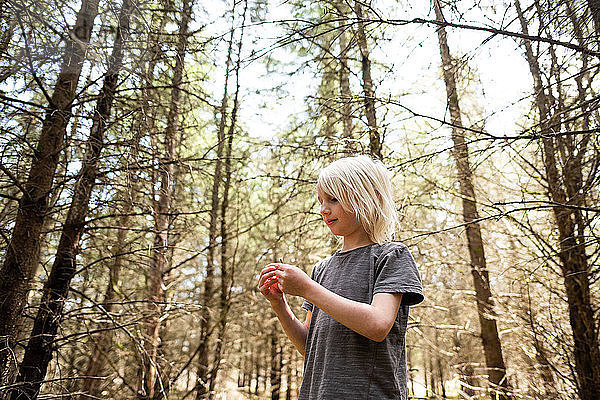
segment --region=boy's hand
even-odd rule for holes
[[[305,297],[305,293],[312,281],[310,277],[303,271],[299,268],[291,265],[279,263],[273,263],[266,266],[261,273],[261,277],[264,277],[265,280],[276,278],[278,282],[278,287],[283,293]]]
[[[270,302],[279,302],[283,301],[283,293],[279,285],[277,277],[271,273],[276,269],[271,263],[263,269],[260,274],[258,286],[260,291],[266,299],[267,298]]]

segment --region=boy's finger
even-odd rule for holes
[[[273,277],[271,276],[265,276],[261,281],[260,283],[263,284],[263,285],[268,283],[273,280]]]
[[[277,278],[278,274],[276,273],[280,272],[276,270],[272,270],[270,271],[265,273],[261,275],[261,276],[259,279],[259,284],[263,284],[264,283],[268,280],[273,278]]]
[[[258,277],[259,280],[263,278],[265,276],[273,271],[274,270],[268,270],[266,271],[261,271],[261,272]]]
[[[273,264],[270,264],[266,266],[261,270],[261,274],[272,270],[276,270],[277,268],[277,266]]]
[[[277,279],[276,279],[270,278],[272,279],[267,279],[264,281],[259,283],[259,288],[266,288],[275,284],[278,283]]]
[[[269,277],[266,275],[261,275],[260,279],[259,280],[259,285],[263,285]]]
[[[273,287],[274,287],[277,289],[279,289],[278,284],[278,282],[274,281],[270,281],[265,283],[264,284],[259,286],[259,290],[264,294],[268,293],[269,289]]]

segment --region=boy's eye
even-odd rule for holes
[[[329,201],[333,202],[337,202],[337,199],[335,198],[331,198],[331,200]]]

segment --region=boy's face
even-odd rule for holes
[[[321,204],[320,211],[324,221],[332,233],[337,236],[343,236],[343,237],[366,234],[355,213],[344,210],[344,209],[338,199],[329,195],[321,190],[317,191],[319,203]]]

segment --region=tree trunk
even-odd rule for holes
[[[169,377],[161,375],[165,372],[162,367],[164,363],[161,345],[164,327],[162,321],[165,305],[165,272],[168,266],[169,240],[169,231],[172,220],[170,215],[175,177],[175,170],[174,165],[176,145],[176,139],[179,129],[179,118],[185,55],[187,51],[188,35],[188,26],[191,19],[192,5],[192,0],[184,0],[180,23],[175,62],[171,87],[171,96],[166,128],[164,136],[164,147],[165,155],[159,166],[160,186],[159,199],[154,205],[155,236],[152,257],[151,268],[149,273],[150,283],[148,290],[148,317],[145,323],[144,351],[138,399],[167,399]]]
[[[259,359],[257,354],[258,352],[256,345],[252,345],[251,352],[249,358],[250,362],[249,367],[249,377],[248,394],[251,395],[252,393],[252,385],[253,379],[255,382],[255,389],[254,394],[258,393],[258,378],[259,374],[258,369],[258,365]]]
[[[363,82],[364,102],[365,112],[368,124],[369,132],[369,149],[371,156],[377,159],[382,159],[382,143],[377,124],[375,104],[375,94],[371,74],[371,67],[368,43],[364,27],[363,15],[361,2],[357,0],[355,3],[355,13],[358,19],[357,30],[357,38],[361,56],[362,78]]]
[[[339,25],[339,45],[340,49],[339,60],[339,71],[340,95],[342,107],[341,114],[343,129],[342,137],[345,149],[348,153],[352,153],[356,150],[355,147],[353,131],[354,129],[352,117],[352,96],[349,79],[350,71],[348,64],[348,51],[349,47],[346,29],[348,11],[347,6],[343,1],[336,0],[335,5],[340,20]]]
[[[152,90],[154,83],[154,76],[157,62],[160,61],[162,36],[168,19],[166,11],[163,11],[160,15],[158,26],[154,33],[150,33],[150,42],[149,51],[146,58],[147,62],[147,67],[141,73],[144,78],[144,86],[142,90],[141,113],[140,126],[136,128],[140,131],[137,135],[141,138],[144,131],[152,143],[152,147],[156,148],[155,138],[158,136],[156,126],[156,110],[152,108]],[[142,351],[138,373],[139,377],[138,382],[138,396],[144,394],[145,386],[146,366],[149,360],[145,346]],[[167,11],[172,6],[170,1],[161,2],[161,5]],[[152,173],[152,183],[156,180],[153,168]],[[154,203],[154,210],[156,214],[157,205]],[[150,25],[154,25],[153,20]],[[146,345],[145,340],[142,344]]]
[[[596,44],[600,43],[600,0],[587,0],[588,5],[594,22],[596,34]]]
[[[415,393],[414,388],[414,366],[412,356],[412,347],[408,346],[406,348],[407,366],[408,380],[410,384],[409,387],[410,390],[409,395],[412,394],[413,397]]]
[[[10,8],[7,0],[2,0],[0,3],[0,23],[5,23],[8,27],[5,31],[0,34],[0,56],[3,58],[8,56],[8,49],[14,33],[14,29],[15,29],[17,25],[17,21],[14,16],[15,10]]]
[[[440,389],[441,396],[445,399],[446,397],[445,380],[443,364],[441,359],[440,354],[436,354],[435,358],[436,364],[435,366],[437,370],[437,374],[439,379]],[[434,328],[435,348],[439,348],[439,337],[437,328]],[[434,375],[433,367],[432,369],[431,374]]]
[[[570,321],[574,344],[574,357],[578,386],[578,394],[582,400],[596,399],[600,389],[600,351],[597,334],[597,328],[590,296],[590,275],[580,212],[576,208],[581,202],[579,191],[581,187],[581,159],[587,140],[583,139],[579,145],[579,153],[577,157],[573,154],[567,165],[562,167],[564,184],[562,184],[556,157],[555,139],[548,135],[554,132],[554,121],[542,83],[542,77],[539,64],[533,53],[532,45],[524,40],[525,53],[533,79],[536,96],[535,101],[539,113],[541,133],[545,134],[542,138],[543,160],[548,188],[548,198],[554,205],[553,212],[558,232],[559,248],[558,255],[566,290]],[[522,12],[519,0],[514,0],[523,33],[528,34],[527,23]],[[576,206],[574,210],[560,205],[568,205]],[[582,230],[577,231],[577,225]],[[560,145],[558,137],[556,142]]]
[[[282,350],[282,355],[281,360],[285,367],[285,400],[291,400],[292,396],[292,380],[293,354]],[[284,356],[288,360],[284,364]]]
[[[259,387],[261,378],[262,353],[260,350],[255,347],[254,350],[254,366],[255,372],[254,374],[256,378],[255,377],[255,382],[254,395],[258,395],[259,391]]]
[[[230,34],[225,72],[224,92],[220,108],[220,118],[217,136],[217,149],[211,196],[211,206],[209,226],[209,242],[206,269],[206,276],[204,282],[203,304],[201,316],[199,355],[197,373],[196,400],[206,399],[210,388],[209,365],[209,346],[211,318],[210,308],[214,290],[215,256],[218,234],[218,222],[220,206],[219,201],[219,195],[223,172],[223,151],[225,143],[225,130],[228,93],[228,83],[230,75],[234,29],[232,29]],[[235,17],[235,0],[232,9],[232,21]]]
[[[11,400],[20,400],[36,398],[47,371],[48,365],[52,357],[53,345],[62,317],[64,305],[74,275],[79,242],[85,226],[85,219],[88,213],[90,196],[95,183],[100,155],[103,148],[106,123],[109,119],[123,56],[123,49],[121,36],[128,27],[128,19],[124,18],[120,22],[124,24],[118,32],[106,75],[93,116],[93,122],[82,167],[75,185],[73,197],[60,238],[56,256],[49,278],[44,287],[43,295],[30,339],[27,345],[17,380],[19,387],[11,392]]]
[[[15,29],[18,24],[18,20],[13,16],[14,11],[8,6],[7,1],[2,1],[0,4],[0,23],[4,22],[7,26],[4,31],[0,35],[0,58],[4,60],[10,59],[10,55],[7,53],[14,34]],[[13,75],[19,64],[12,62],[14,63],[0,69],[0,84]]]
[[[100,389],[103,382],[99,377],[102,373],[105,367],[107,357],[110,353],[113,334],[113,330],[108,322],[103,330],[100,332],[94,342],[94,347],[86,369],[85,378],[82,383],[80,400],[88,400],[89,398],[100,397]],[[118,286],[122,260],[121,254],[125,251],[127,229],[120,228],[117,233],[116,243],[113,249],[114,259],[110,266],[109,275],[109,280],[101,307],[104,314],[109,315],[112,311],[116,295],[116,289]],[[129,219],[126,215],[120,218],[119,226],[123,227],[128,225]],[[128,211],[124,209],[122,213],[127,214]]]
[[[544,343],[535,336],[534,339],[534,347],[536,351],[535,358],[537,363],[537,367],[544,383],[544,390],[545,398],[549,400],[558,398],[558,394],[556,392],[556,383],[553,376],[551,367],[548,361],[547,355],[547,351],[545,349]]]
[[[445,29],[441,26],[438,30],[438,35],[444,80],[446,85],[448,107],[450,111],[452,126],[453,154],[456,164],[463,206],[463,219],[466,225],[466,229],[473,281],[476,294],[478,313],[481,331],[481,336],[489,379],[493,391],[492,398],[503,399],[509,398],[505,367],[498,333],[494,303],[489,283],[489,279],[480,227],[476,221],[480,218],[477,209],[471,167],[469,163],[468,149],[462,129],[462,123],[455,78],[455,71],[451,58],[447,41]],[[438,0],[434,0],[434,6],[437,19],[443,21],[442,11]]]
[[[9,383],[16,361],[13,357],[15,344],[19,331],[20,320],[34,272],[39,261],[39,250],[41,229],[48,211],[48,201],[60,154],[63,149],[64,138],[67,125],[71,116],[71,109],[91,34],[94,20],[98,12],[98,0],[83,0],[73,29],[66,46],[62,64],[43,124],[37,148],[32,161],[27,182],[23,185],[25,190],[20,201],[17,215],[3,265],[0,271],[0,308],[0,384]]]
[[[423,380],[425,392],[425,397],[430,397],[430,390],[433,386],[433,378],[432,357],[430,348],[425,348],[423,355]]]
[[[244,29],[248,4],[245,0],[242,16],[242,22],[240,36],[237,51],[237,60],[235,68],[236,86],[231,117],[231,121],[227,135],[227,141],[225,151],[225,158],[223,182],[223,192],[220,209],[220,235],[221,239],[220,248],[220,269],[221,273],[220,286],[220,314],[217,338],[217,342],[214,355],[213,366],[209,378],[209,398],[213,399],[213,394],[219,370],[226,330],[227,321],[230,305],[230,292],[234,277],[233,274],[233,265],[229,269],[228,265],[229,255],[229,242],[227,228],[227,212],[229,205],[229,194],[232,169],[231,154],[237,119],[240,86],[239,77],[241,62],[241,52],[244,35]],[[235,12],[235,3],[232,12]]]
[[[471,399],[477,392],[473,389],[479,385],[477,379],[474,375],[474,370],[473,365],[470,359],[469,352],[461,342],[459,332],[456,332],[453,336],[452,340],[454,348],[457,349],[457,358],[460,362],[456,367],[460,379],[459,382],[460,386],[458,390],[460,395],[465,398]]]
[[[80,400],[85,400],[92,396],[99,397],[102,380],[96,378],[102,373],[106,362],[106,358],[112,343],[113,330],[107,325],[106,329],[99,333],[99,336],[95,342],[94,349],[88,363],[86,371],[86,378],[82,383],[82,392],[88,395],[80,395]],[[121,254],[125,252],[127,230],[123,228],[118,229],[116,242],[113,248],[114,259],[110,266],[109,275],[109,281],[105,293],[103,302],[101,306],[103,311],[106,315],[110,314],[114,305],[116,290],[118,285],[122,259]],[[123,33],[127,33],[129,26],[129,21],[133,3],[129,0],[124,0],[122,4],[115,40],[111,62],[120,65],[123,53],[122,51],[124,39]],[[129,225],[129,219],[128,215],[131,210],[131,201],[126,201],[124,210],[122,211],[123,215],[120,219],[119,226],[124,227]]]
[[[270,354],[271,358],[270,369],[270,375],[269,375],[271,390],[271,400],[279,400],[280,396],[281,382],[281,363],[279,359],[281,355],[279,349],[279,342],[276,329],[272,329],[270,336]]]
[[[545,398],[550,400],[557,398],[556,387],[557,387],[552,370],[552,367],[547,357],[547,352],[545,348],[543,337],[540,339],[536,323],[536,311],[533,307],[529,283],[527,282],[524,289],[526,292],[521,296],[527,298],[527,307],[524,311],[526,321],[530,328],[533,339],[533,345],[536,351],[535,360],[531,360],[532,364],[533,370],[539,373],[544,383]]]
[[[474,373],[474,369],[471,363],[465,363],[460,369],[460,373],[462,378],[464,382],[461,386],[461,390],[469,399],[476,396],[478,394],[474,388],[479,386],[479,383]]]
[[[445,381],[441,359],[438,354],[436,358],[436,365],[440,384],[441,396],[443,399],[447,398],[446,394]]]

